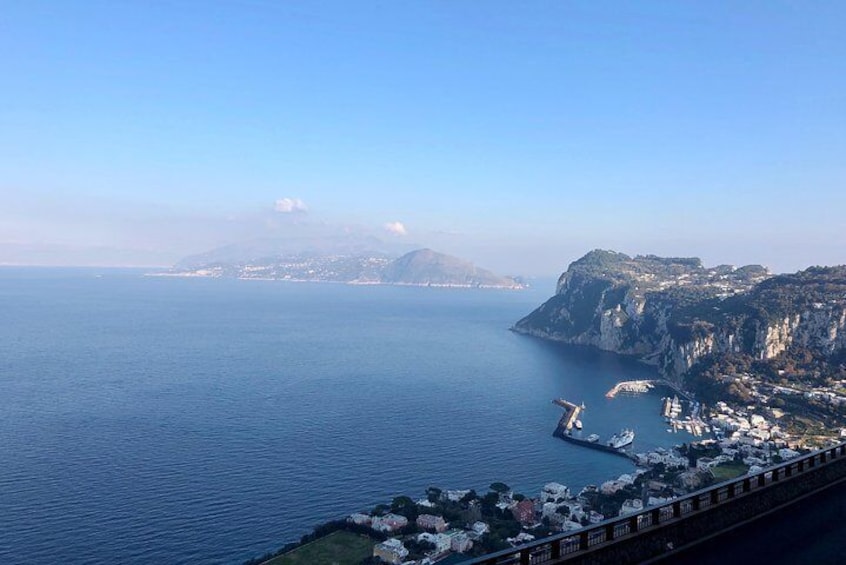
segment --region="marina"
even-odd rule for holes
[[[565,410],[553,434],[556,437],[574,444],[624,457],[628,459],[633,459],[633,455],[624,449],[631,445],[635,435],[632,430],[624,430],[612,436],[607,443],[600,441],[599,434],[591,434],[584,438],[574,435],[572,431],[577,422],[582,424],[578,417],[584,409],[584,404],[578,405],[559,397],[552,402]],[[580,430],[581,426],[576,429]]]
[[[682,403],[679,399],[678,395],[674,395],[672,398],[668,397],[662,399],[662,408],[661,413],[665,420],[670,426],[667,431],[672,433],[676,433],[680,431],[685,431],[696,437],[700,437],[705,433],[710,433],[710,428],[700,417],[701,405],[697,402],[693,401],[689,401],[690,409],[690,415],[686,416],[682,419],[683,409]]]
[[[699,402],[695,401],[692,394],[682,389],[678,385],[664,379],[641,379],[620,381],[605,394],[606,398],[613,399],[620,393],[629,394],[643,394],[651,391],[656,387],[666,387],[672,391],[672,396],[668,396],[661,399],[662,403],[661,414],[669,426],[666,431],[670,433],[686,432],[694,436],[699,437],[711,431],[709,426],[698,416],[701,408]],[[689,406],[690,414],[685,416],[685,403]]]

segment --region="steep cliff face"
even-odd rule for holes
[[[556,294],[532,313],[516,323],[513,329],[518,332],[572,344],[585,345],[636,357],[658,366],[668,378],[679,379],[704,356],[714,353],[746,353],[761,359],[773,358],[793,347],[806,347],[828,356],[846,347],[846,267],[814,268],[792,275],[772,276],[761,266],[705,268],[696,258],[633,257],[609,251],[593,251],[572,264],[559,280]]]

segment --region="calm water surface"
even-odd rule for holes
[[[606,400],[603,395],[618,379],[651,376],[650,370],[611,355],[569,349],[511,333],[507,328],[551,294],[553,285],[525,292],[379,287],[143,277],[137,272],[6,268],[0,276],[0,563],[61,560],[65,563],[237,563],[299,537],[317,523],[384,502],[401,493],[420,497],[428,485],[482,490],[498,479],[531,496],[552,479],[576,489],[631,471],[628,461],[568,444],[550,436],[561,412],[550,401],[559,396],[586,403],[585,430],[606,436],[628,425],[637,431],[637,449],[686,441],[688,436],[668,434],[659,416],[659,394]]]

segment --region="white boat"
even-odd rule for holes
[[[576,419],[574,423],[574,425],[576,429],[581,430],[583,427],[582,422],[578,419]]]
[[[608,442],[609,446],[616,449],[620,449],[632,443],[635,436],[634,431],[629,429],[623,429],[620,433],[612,435]]]
[[[591,434],[585,439],[589,442],[594,443],[598,441],[600,436],[597,434]]]

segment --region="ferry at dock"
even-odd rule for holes
[[[609,446],[616,449],[620,449],[632,443],[634,439],[635,435],[634,431],[629,429],[623,429],[620,433],[612,435],[608,442]]]

